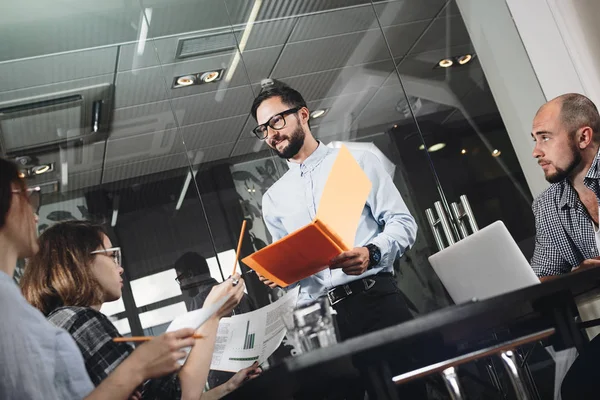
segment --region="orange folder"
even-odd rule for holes
[[[252,269],[282,287],[287,286],[327,268],[332,258],[353,247],[359,220],[372,186],[371,182],[347,148],[342,146],[330,172],[315,218],[311,223],[289,234],[283,238],[241,260]]]

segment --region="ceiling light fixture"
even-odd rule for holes
[[[311,118],[315,119],[323,116],[326,114],[328,110],[326,109],[317,109],[311,113]]]
[[[45,164],[47,165],[42,165],[36,166],[32,168],[32,173],[35,175],[40,175],[45,173],[51,171],[52,167],[52,164]]]
[[[453,61],[451,59],[447,58],[445,59],[443,59],[438,62],[438,66],[443,68],[447,68],[452,66],[453,65]]]
[[[172,89],[178,88],[210,83],[216,82],[221,80],[223,76],[225,69],[217,69],[219,70],[214,70],[184,75],[174,78]]]
[[[425,148],[424,144],[422,144],[417,148],[420,150],[424,150]]]
[[[187,75],[179,77],[176,80],[176,87],[190,86],[196,84],[196,77],[193,75]]]
[[[458,57],[457,60],[460,65],[464,65],[468,63],[472,60],[473,56],[470,54],[465,54],[465,55]]]
[[[220,78],[221,74],[221,71],[209,71],[211,72],[206,72],[201,75],[200,80],[204,83],[208,83],[213,82]]]
[[[447,57],[442,59],[435,64],[434,68],[440,68],[459,67],[463,66],[469,63],[477,56],[473,53],[468,53],[460,55]]]
[[[428,150],[430,152],[435,152],[440,150],[447,146],[446,145],[446,144],[442,142],[438,143],[437,143],[429,147]]]
[[[463,155],[467,153],[467,150],[463,148],[461,151],[461,155],[462,153]]]
[[[491,154],[492,154],[493,157],[499,157],[501,155],[501,151],[497,149],[494,149]]]

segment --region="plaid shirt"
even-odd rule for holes
[[[85,307],[62,307],[53,311],[47,318],[53,324],[68,331],[75,341],[83,356],[88,374],[96,387],[133,352],[134,348],[126,343],[115,343],[112,339],[121,336],[115,327],[105,315],[91,308]],[[177,374],[172,374],[159,379],[152,379],[145,382],[142,389],[142,399],[181,399],[181,390]]]
[[[599,251],[595,239],[595,234],[592,221],[585,207],[581,202],[576,192],[567,179],[553,185],[536,198],[532,206],[536,222],[536,240],[534,253],[531,262],[532,268],[538,276],[548,276],[564,274],[569,272],[587,259],[598,257]],[[584,179],[585,186],[594,192],[600,200],[600,151],[593,162]]]

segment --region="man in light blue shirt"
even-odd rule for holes
[[[341,337],[345,339],[401,323],[412,318],[393,274],[393,262],[415,243],[417,226],[392,180],[375,155],[364,151],[351,151],[373,185],[361,215],[353,249],[345,252],[331,260],[330,267],[300,281],[300,301],[305,303],[326,295],[338,314],[337,319]],[[265,89],[254,101],[251,112],[259,125],[252,131],[281,157],[287,160],[289,169],[263,196],[263,217],[270,233],[275,241],[311,222],[315,217],[321,196],[338,151],[325,146],[314,138],[308,124],[310,113],[301,94],[286,85],[278,83]],[[421,391],[408,394],[402,398],[421,399]],[[260,280],[272,288],[277,285],[261,276]]]

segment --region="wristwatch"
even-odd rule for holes
[[[368,244],[365,246],[369,251],[369,265],[367,269],[370,269],[378,265],[381,260],[381,252],[379,248],[375,245],[373,244]]]

